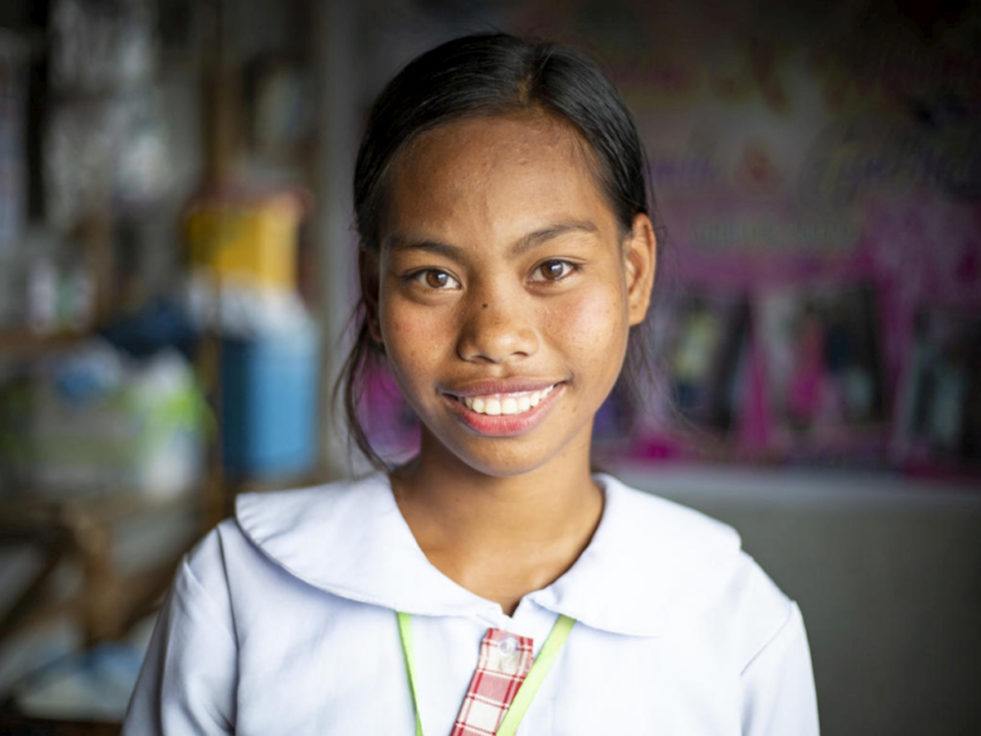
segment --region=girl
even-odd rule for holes
[[[657,261],[640,141],[619,95],[593,63],[567,49],[497,34],[466,37],[445,44],[412,61],[383,91],[370,114],[354,173],[362,295],[358,336],[345,371],[346,403],[354,437],[373,458],[356,413],[362,376],[373,359],[383,357],[421,423],[421,446],[413,461],[388,473],[292,492],[238,497],[235,518],[220,525],[185,560],[162,613],[126,720],[126,734],[512,734],[594,734],[622,733],[805,736],[818,732],[807,640],[799,611],[740,549],[736,533],[714,521],[590,472],[591,427],[646,316]]]

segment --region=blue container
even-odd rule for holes
[[[319,354],[315,330],[302,329],[289,333],[249,338],[223,338],[221,360],[221,412],[222,464],[227,471],[240,476],[266,477],[299,474],[310,470],[316,461],[317,433]]]

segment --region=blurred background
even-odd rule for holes
[[[373,96],[399,67],[420,51],[461,33],[498,29],[571,43],[597,58],[626,95],[648,151],[662,252],[654,305],[655,386],[643,401],[615,392],[596,422],[597,463],[638,487],[681,501],[737,526],[747,549],[802,607],[810,636],[824,734],[981,734],[981,163],[981,8],[971,1],[713,2],[373,0],[351,3],[290,0],[46,0],[0,4],[0,733],[116,734],[160,600],[179,558],[204,531],[228,514],[236,492],[316,483],[361,470],[328,398],[346,349],[345,329],[356,297],[355,244],[349,187],[360,128]],[[363,402],[369,431],[384,455],[411,454],[417,430],[387,376],[378,374]]]

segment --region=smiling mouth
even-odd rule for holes
[[[454,398],[475,413],[490,416],[508,416],[522,414],[534,408],[553,391],[557,384],[554,384],[543,389],[538,390],[459,397]]]

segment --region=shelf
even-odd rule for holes
[[[133,494],[111,493],[68,499],[44,498],[22,494],[0,499],[0,540],[9,545],[33,547],[41,556],[37,569],[0,618],[0,642],[31,624],[66,611],[78,619],[87,642],[118,639],[137,620],[148,613],[159,596],[168,588],[178,559],[199,536],[202,512],[200,492],[167,499],[154,499]],[[78,567],[84,582],[77,594],[73,593],[65,600],[47,596],[50,581],[64,562]]]
[[[9,354],[29,355],[60,348],[69,347],[85,339],[88,334],[80,331],[64,331],[49,333],[38,333],[27,330],[20,330],[0,329],[0,357]]]
[[[116,736],[120,731],[120,724],[96,722],[78,722],[31,718],[14,714],[0,713],[0,732],[13,736]]]

